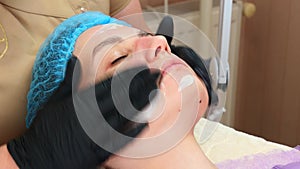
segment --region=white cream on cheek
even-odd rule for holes
[[[160,84],[160,89],[157,94],[157,96],[153,99],[148,108],[147,108],[141,113],[139,115],[135,120],[137,121],[152,122],[158,119],[162,114],[165,110],[166,107],[164,107],[167,102],[166,99],[172,100],[172,102],[175,101],[174,98],[178,98],[173,96],[176,92],[174,94],[174,90],[180,93],[184,91],[186,89],[193,85],[195,83],[196,83],[194,76],[189,74],[185,74],[187,75],[182,76],[180,81],[177,85],[173,85],[177,82],[171,76],[165,77],[164,78]],[[170,87],[166,88],[165,84],[167,81],[167,86],[169,86]],[[166,95],[166,92],[170,94]],[[192,93],[195,94],[194,90]],[[177,107],[174,104],[173,106]],[[174,82],[170,82],[170,80],[172,81]],[[178,109],[179,113],[180,109]],[[190,91],[190,89],[187,90]],[[180,103],[179,101],[178,104]],[[176,114],[175,112],[174,115]]]
[[[191,75],[187,75],[183,77],[180,82],[179,86],[178,91],[181,91],[186,88],[192,85],[194,82],[195,81],[193,76]]]

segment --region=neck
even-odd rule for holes
[[[185,168],[194,169],[211,169],[216,168],[208,159],[202,151],[195,139],[193,134],[189,134],[185,139],[172,149],[165,153],[154,157],[142,159],[133,159],[121,157],[114,156],[108,161],[107,165],[113,168],[132,169],[141,169],[139,168],[148,169],[162,169],[160,168],[169,169],[181,169]]]

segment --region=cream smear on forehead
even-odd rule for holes
[[[97,31],[94,33],[102,33],[109,30],[113,30],[117,29],[121,27],[125,27],[122,25],[118,25],[120,24],[111,23],[113,24],[108,24],[102,25],[102,27]]]

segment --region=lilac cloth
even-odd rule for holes
[[[293,162],[286,165],[278,165],[273,167],[272,169],[300,169],[300,161],[296,162]],[[300,146],[296,146],[298,147],[294,148],[300,151]]]
[[[275,166],[271,169],[300,169],[300,161],[298,162],[296,162],[290,163],[286,165],[281,165]]]
[[[275,150],[266,154],[261,153],[249,156],[246,156],[242,158],[234,160],[227,160],[223,162],[217,164],[218,169],[273,169],[295,169],[293,168],[283,168],[286,167],[295,167],[298,169],[300,169],[299,165],[300,159],[300,146],[297,146],[296,148],[289,151]],[[274,168],[276,167],[284,167],[282,168]],[[286,165],[291,165],[289,166]]]

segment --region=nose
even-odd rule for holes
[[[159,56],[159,52],[164,51],[170,53],[171,53],[171,50],[168,44],[166,39],[162,36],[145,36],[147,37],[142,37],[138,39],[136,44],[135,51],[136,52],[141,52],[146,55],[145,56],[146,60],[150,62],[154,60]]]

